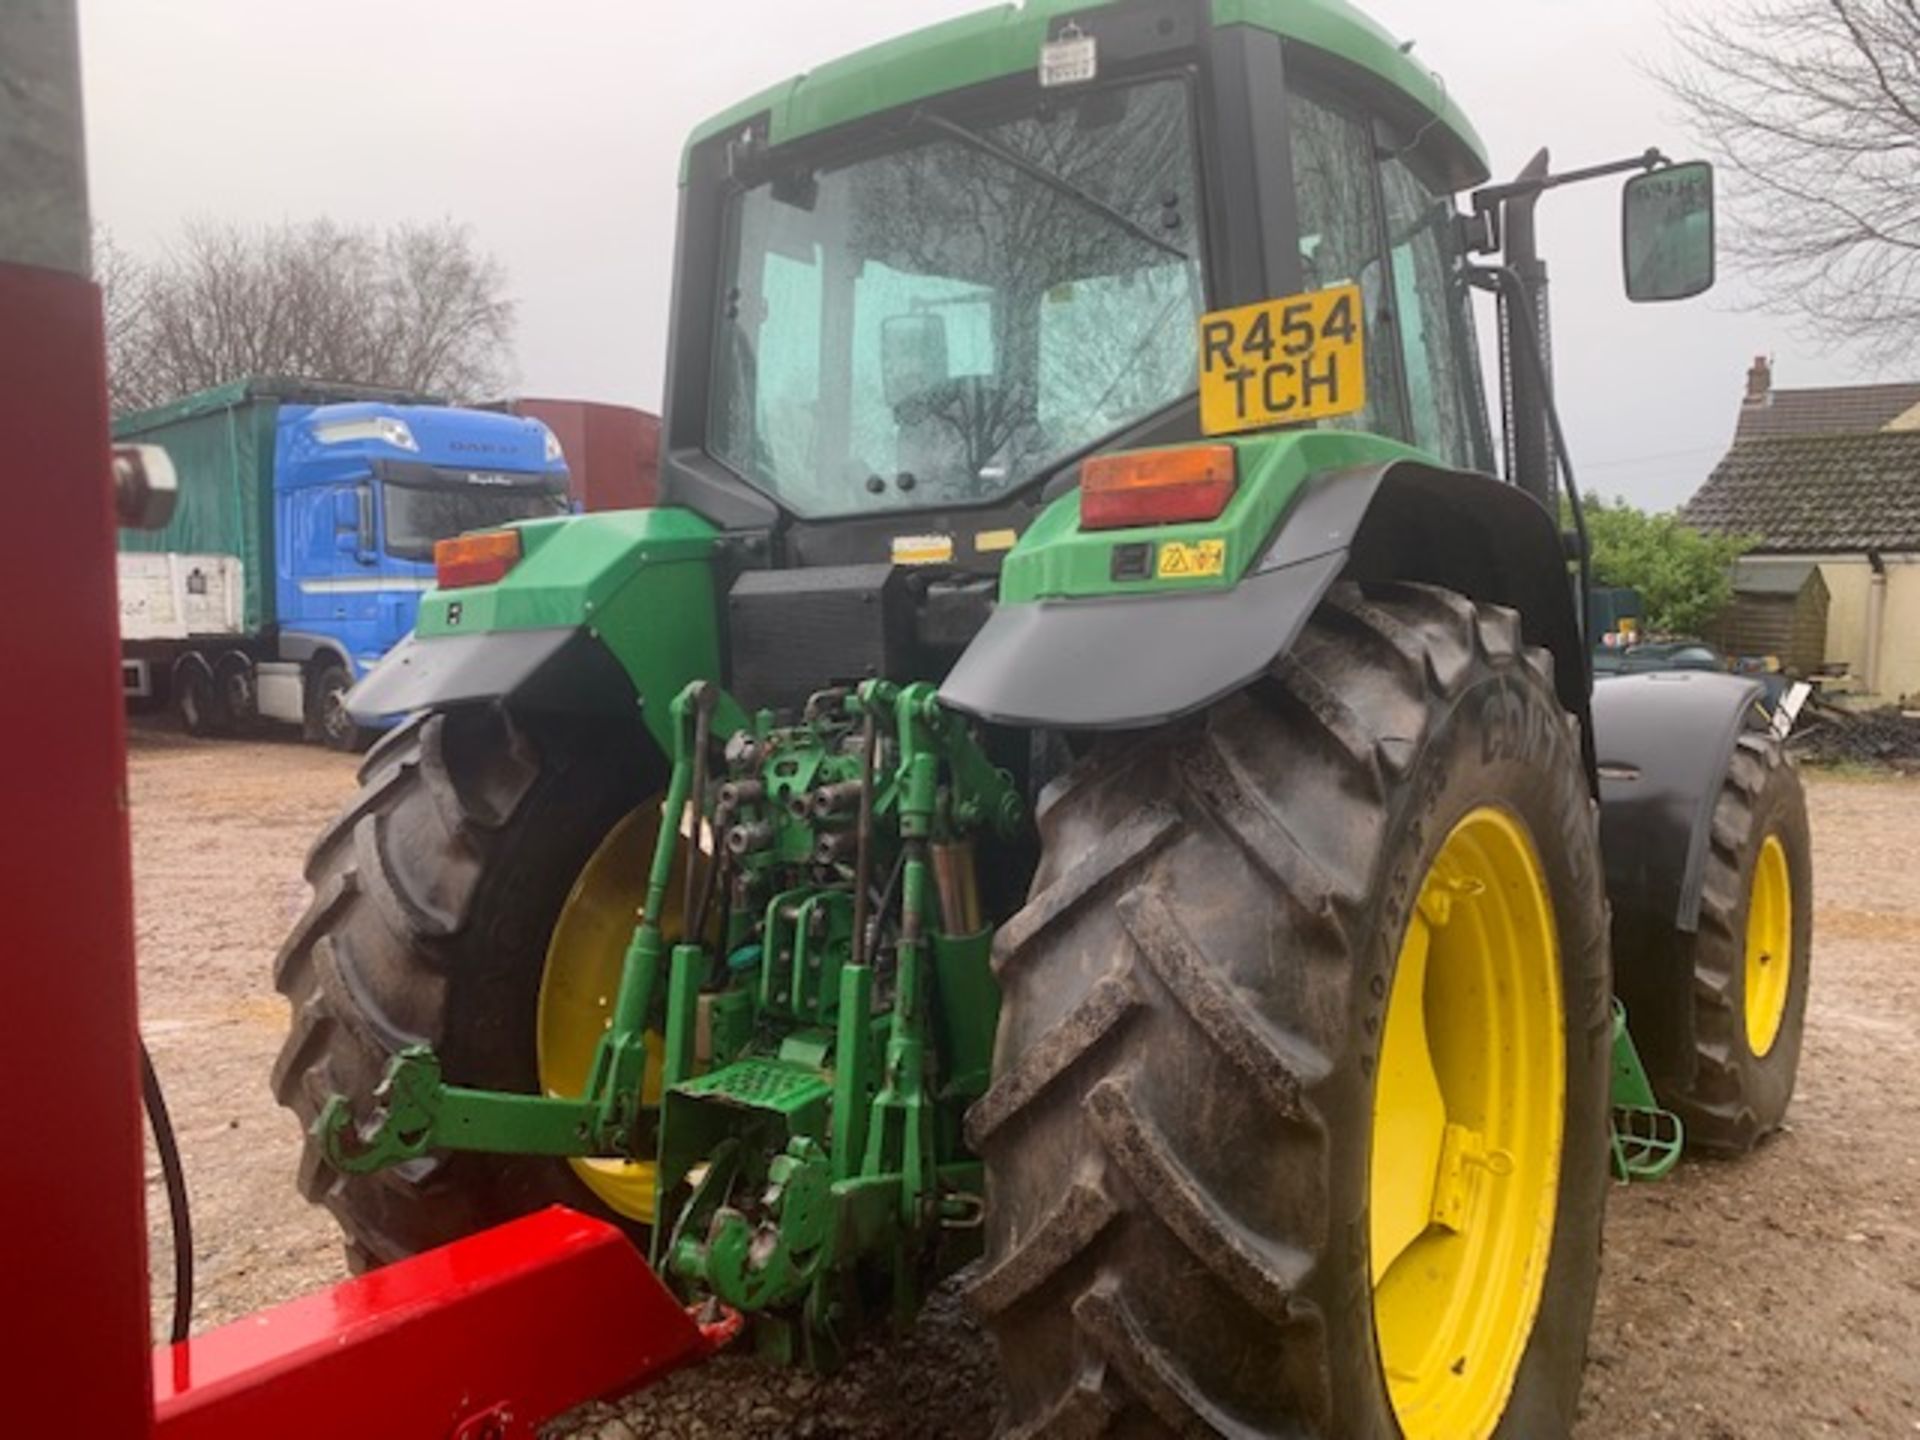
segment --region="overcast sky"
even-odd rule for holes
[[[268,223],[321,216],[374,224],[451,216],[508,266],[519,310],[518,391],[657,406],[662,380],[678,154],[684,133],[704,116],[770,83],[856,47],[977,6],[967,0],[709,0],[693,5],[576,0],[529,7],[523,0],[329,0],[329,4],[249,0],[81,0],[93,213],[129,250],[151,251],[195,216]],[[1558,385],[1576,463],[1589,489],[1663,507],[1685,500],[1726,445],[1751,357],[1774,354],[1777,383],[1792,386],[1878,378],[1801,340],[1785,321],[1743,310],[1733,285],[1681,306],[1630,307],[1619,295],[1617,183],[1550,196],[1542,205],[1543,245],[1552,267]],[[1664,0],[1482,0],[1469,7],[1426,0],[1374,0],[1368,8],[1440,72],[1489,140],[1497,173],[1510,174],[1544,143],[1564,168],[1637,153],[1653,143],[1684,157],[1690,140],[1639,67],[1658,58],[1666,36]]]

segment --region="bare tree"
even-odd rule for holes
[[[92,271],[103,297],[103,331],[108,367],[110,408],[116,413],[148,406],[159,398],[148,371],[150,356],[144,340],[147,327],[147,272],[141,261],[117,244],[105,227],[95,227],[92,248]]]
[[[105,241],[95,258],[109,313],[110,384],[116,410],[138,407],[250,375],[274,374],[387,386],[469,399],[496,392],[511,378],[514,313],[502,265],[476,248],[468,231],[449,222],[400,225],[382,231],[318,221],[258,230],[207,223],[192,224],[162,257],[142,264]]]
[[[1739,0],[1715,14],[1682,19],[1677,30],[1679,59],[1658,77],[1704,133],[1727,178],[1732,219],[1724,250],[1756,279],[1767,308],[1802,316],[1816,334],[1835,342],[1859,344],[1880,361],[1902,358],[1920,348],[1920,75],[1920,6],[1913,0]]]

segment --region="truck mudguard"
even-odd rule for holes
[[[1602,809],[1601,820],[1608,890],[1615,915],[1615,934],[1632,942],[1616,946],[1617,963],[1628,963],[1645,948],[1643,941],[1665,930],[1695,931],[1698,924],[1702,882],[1713,813],[1738,736],[1746,725],[1765,722],[1757,704],[1764,688],[1756,679],[1704,671],[1671,671],[1606,678],[1595,685],[1592,706]]]
[[[1225,590],[1037,600],[999,605],[945,682],[940,696],[949,706],[996,723],[1081,730],[1147,728],[1193,712],[1250,683],[1286,651],[1334,581],[1341,577],[1420,580],[1519,610],[1527,642],[1548,647],[1556,658],[1556,688],[1570,711],[1585,720],[1588,671],[1557,526],[1527,494],[1486,476],[1445,470],[1417,460],[1396,459],[1320,472],[1307,481],[1269,543],[1238,583]]]

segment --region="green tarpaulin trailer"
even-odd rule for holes
[[[117,417],[111,430],[115,442],[158,445],[168,452],[180,490],[171,524],[157,531],[120,530],[119,549],[126,553],[233,556],[240,561],[241,629],[254,633],[274,620],[272,499],[276,418],[283,403],[311,405],[370,400],[395,404],[438,404],[436,399],[389,389],[264,377],[246,379],[191,395],[166,405]]]

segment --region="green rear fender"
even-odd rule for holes
[[[1560,536],[1547,512],[1519,490],[1485,476],[1445,469],[1402,443],[1366,434],[1323,430],[1270,433],[1234,439],[1239,480],[1235,497],[1216,521],[1127,530],[1081,531],[1077,494],[1064,495],[1032,526],[1006,560],[999,605],[941,687],[946,704],[995,723],[1079,730],[1144,728],[1190,714],[1247,685],[1283,655],[1337,578],[1422,580],[1521,611],[1528,641],[1552,649],[1562,701],[1578,716],[1586,713],[1587,673]]]
[[[713,557],[720,533],[704,519],[685,509],[665,508],[577,516],[519,524],[523,558],[497,584],[430,591],[422,599],[414,635],[388,655],[352,693],[350,707],[363,720],[510,696],[525,706],[565,711],[629,712],[637,703],[654,738],[671,754],[669,702],[690,680],[719,676],[720,648]],[[744,724],[745,716],[721,715],[717,723]]]

